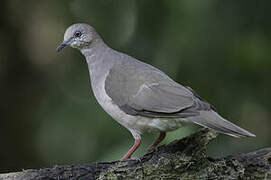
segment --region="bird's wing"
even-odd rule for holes
[[[109,72],[105,81],[105,88],[106,92],[116,105],[118,105],[122,110],[131,115],[141,115],[151,117],[183,117],[195,115],[197,114],[196,107],[200,101],[190,90],[172,80],[162,72],[150,66],[143,65],[139,63],[140,64],[119,65],[112,68]]]
[[[193,105],[193,100],[192,96],[187,96],[187,94],[181,89],[177,87],[166,84],[154,83],[150,83],[152,84],[142,84],[136,94],[131,97],[129,104],[135,109],[141,111],[148,111],[166,113],[172,113],[180,111]]]

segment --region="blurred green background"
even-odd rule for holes
[[[60,0],[56,1],[18,0],[5,0],[1,2],[0,31],[0,94],[1,98],[0,109],[0,172],[5,172],[31,168],[51,167],[55,165],[89,163],[97,161],[107,161],[118,160],[130,147],[133,143],[133,139],[129,132],[108,116],[97,103],[92,93],[89,81],[88,70],[83,57],[80,52],[70,48],[66,49],[60,53],[56,53],[55,49],[62,40],[65,29],[70,25],[77,22],[84,22],[94,26],[107,44],[115,49],[124,52],[153,65],[165,72],[178,82],[191,87],[204,98],[215,106],[220,114],[238,125],[256,134],[257,138],[236,139],[225,135],[221,135],[209,145],[209,154],[214,157],[222,156],[234,153],[248,152],[271,145],[271,85],[270,81],[271,75],[271,0],[256,1],[236,0],[221,1],[215,0],[202,1],[196,0],[99,0]],[[164,144],[195,132],[198,127],[192,125],[168,134]],[[135,156],[142,156],[146,148],[158,135],[145,134],[143,138],[143,143]]]

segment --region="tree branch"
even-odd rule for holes
[[[159,147],[153,151],[144,155],[140,160],[136,160],[120,161],[104,163],[94,163],[87,165],[79,165],[59,166],[37,170],[26,170],[19,172],[4,174],[0,174],[0,180],[31,180],[33,179],[38,180],[53,179],[57,180],[76,179],[84,180],[99,179],[194,179],[271,179],[271,148],[262,149],[257,151],[246,154],[233,155],[222,158],[214,159],[206,156],[206,146],[210,141],[216,137],[216,132],[207,129],[203,129],[183,139]]]

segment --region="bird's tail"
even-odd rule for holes
[[[189,120],[197,124],[205,127],[210,128],[218,132],[222,133],[235,137],[255,137],[255,135],[245,130],[230,122],[226,120],[217,113],[216,112],[211,110],[212,111],[200,111],[200,115],[198,116],[190,117],[186,119]]]

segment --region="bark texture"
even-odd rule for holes
[[[138,160],[119,161],[104,163],[94,163],[87,165],[79,165],[57,166],[53,168],[48,168],[37,170],[25,170],[21,172],[17,172],[5,174],[0,174],[0,179],[3,180],[58,180],[77,179],[81,180],[104,179],[189,179],[195,180],[214,179],[248,179],[246,180],[263,179],[267,180],[271,179],[271,148],[267,148],[245,154],[233,155],[218,159],[214,159],[206,156],[206,144],[216,137],[216,133],[207,129],[203,129],[185,138],[160,147],[151,152],[146,154]]]

